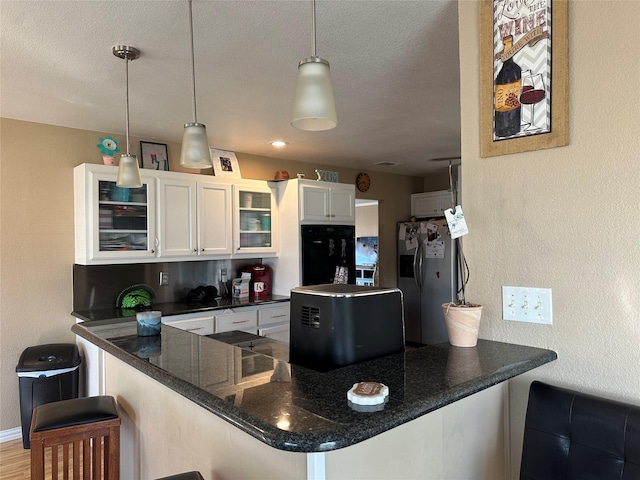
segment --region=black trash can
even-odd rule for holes
[[[23,443],[25,449],[30,449],[30,442],[29,435],[33,409],[40,405],[56,401],[78,398],[79,370],[81,360],[78,349],[77,344],[47,344],[38,346],[29,347],[23,351],[16,369],[19,380],[20,408]]]

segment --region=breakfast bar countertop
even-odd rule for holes
[[[150,337],[139,337],[136,332],[136,321],[112,320],[73,324],[72,331],[118,359],[266,444],[277,449],[295,452],[324,452],[346,447],[363,441],[556,359],[556,353],[550,350],[479,339],[476,348],[452,347],[448,343],[421,347],[325,372],[320,372],[283,361],[281,356],[269,356],[185,331],[163,324],[161,334]],[[363,381],[381,382],[389,387],[389,398],[382,411],[370,412],[356,411],[347,404],[347,392],[354,384]]]

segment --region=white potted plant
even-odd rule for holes
[[[454,346],[463,347],[473,347],[477,345],[477,341],[482,309],[482,305],[474,303],[467,302],[465,294],[466,286],[469,279],[469,271],[464,254],[462,243],[462,238],[456,238],[457,251],[458,269],[460,276],[459,284],[460,288],[457,295],[457,301],[442,304],[442,308],[444,316],[450,344]]]

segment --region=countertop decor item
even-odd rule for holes
[[[194,53],[194,46],[193,23],[192,0],[188,1],[189,12],[190,43],[193,103],[193,122],[185,124],[182,145],[180,161],[180,165],[185,168],[202,169],[211,168],[211,159],[206,129],[204,124],[198,123],[197,119],[196,98],[195,66]]]
[[[128,67],[129,62],[139,58],[140,56],[140,51],[134,47],[122,45],[117,45],[112,47],[112,53],[117,57],[125,60],[126,105],[125,127],[126,133],[126,153],[121,155],[119,163],[116,183],[118,187],[125,188],[137,188],[142,186],[142,182],[139,169],[137,157],[130,153],[129,126],[129,90]]]
[[[320,131],[332,129],[338,125],[330,72],[329,62],[317,56],[316,49],[316,2],[312,0],[312,43],[313,55],[300,61],[298,67],[298,75],[291,126],[301,130],[312,131]]]
[[[156,295],[152,287],[144,284],[138,284],[134,285],[131,285],[120,292],[116,299],[116,308],[140,310],[141,309],[151,307],[153,300]]]

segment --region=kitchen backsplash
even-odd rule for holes
[[[199,286],[213,285],[218,288],[218,270],[227,268],[227,275],[229,280],[235,278],[243,267],[259,263],[261,258],[254,259],[230,260],[219,260],[112,265],[84,265],[74,264],[73,277],[73,311],[81,311],[102,308],[114,307],[118,295],[123,289],[136,284],[145,284],[153,288],[156,294],[154,303],[172,302],[185,300],[189,291]],[[159,286],[160,272],[165,272],[169,274],[169,286]]]

